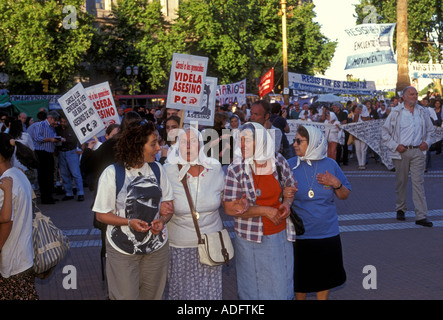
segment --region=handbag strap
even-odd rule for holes
[[[197,218],[195,213],[195,209],[193,205],[192,200],[188,186],[187,181],[187,174],[185,174],[181,181],[183,185],[186,195],[191,212],[198,239],[198,244],[203,244],[204,242],[202,239],[200,231],[198,224]],[[180,172],[181,166],[182,165],[178,165]]]

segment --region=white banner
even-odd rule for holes
[[[289,88],[297,90],[318,93],[352,94],[365,95],[376,95],[375,81],[361,81],[357,82],[353,81],[341,81],[322,78],[308,75],[293,73],[289,72],[288,75]]]
[[[341,128],[347,131],[354,136],[360,140],[364,142],[375,152],[379,155],[383,164],[390,170],[394,168],[392,160],[389,156],[388,148],[381,143],[381,129],[386,119],[379,119],[377,120],[372,120],[355,123],[346,124],[341,126]],[[433,135],[433,143],[438,141],[443,140],[443,127],[437,127]]]
[[[345,29],[345,33],[352,44],[352,47],[348,50],[351,52],[347,59],[345,69],[361,68],[377,66],[388,64],[397,64],[393,49],[393,37],[396,23],[390,23],[388,24],[361,24],[349,29]]]
[[[409,71],[411,78],[415,79],[420,78],[439,79],[443,79],[443,64],[432,64],[418,63],[414,62],[409,65]]]
[[[222,106],[225,104],[230,104],[237,103],[240,107],[244,104],[246,104],[246,79],[235,83],[222,85],[217,85],[217,95],[216,99],[219,100],[219,105]]]
[[[200,111],[201,108],[208,61],[208,57],[204,57],[182,54],[174,53],[171,68],[167,101],[166,108],[182,109],[187,110]]]
[[[118,115],[116,107],[109,84],[108,82],[105,82],[86,88],[86,93],[89,99],[92,103],[96,110],[98,114],[102,120],[105,127],[105,130],[97,135],[100,136],[104,135],[106,128],[111,124],[120,124],[120,119]]]
[[[97,113],[92,103],[89,99],[81,82],[76,85],[64,95],[58,99],[58,101],[78,139],[81,144],[89,140],[103,130],[104,126],[103,122]]]
[[[183,122],[185,123],[189,123],[197,121],[199,125],[210,126],[214,126],[215,102],[216,98],[217,78],[211,77],[206,77],[206,82],[204,88],[204,92],[202,100],[202,105],[200,111],[195,111],[185,110]]]

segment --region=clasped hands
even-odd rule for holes
[[[163,201],[160,206],[160,213],[159,218],[154,220],[150,223],[139,219],[130,219],[128,225],[131,229],[137,232],[146,232],[150,230],[154,234],[156,235],[160,233],[166,223],[166,216],[172,215],[174,210],[172,201]]]

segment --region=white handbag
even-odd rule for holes
[[[214,266],[221,265],[224,263],[229,266],[229,262],[234,256],[234,249],[228,232],[225,228],[220,231],[208,234],[201,235],[198,223],[198,218],[191,199],[185,175],[181,181],[183,184],[190,208],[192,216],[198,239],[198,249],[200,262],[205,265]]]

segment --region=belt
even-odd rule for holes
[[[406,149],[414,149],[419,148],[419,146],[405,146]]]
[[[62,152],[66,152],[71,151],[76,149],[77,148],[69,149],[63,148],[59,150]]]

